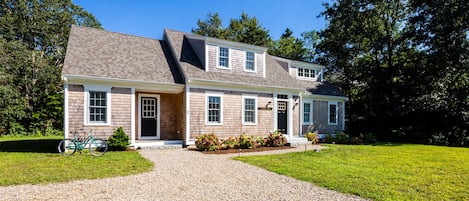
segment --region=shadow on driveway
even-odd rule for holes
[[[24,140],[8,141],[0,142],[0,152],[24,152],[45,153],[58,153],[57,147],[59,143],[62,140],[58,139],[39,139],[35,140]]]

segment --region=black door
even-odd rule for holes
[[[287,132],[287,102],[279,101],[278,104],[277,113],[278,111],[277,125],[278,123],[277,127],[278,131],[279,131],[284,134],[288,133]]]
[[[141,136],[144,137],[153,137],[157,136],[157,105],[157,98],[151,97],[142,97],[141,100]]]

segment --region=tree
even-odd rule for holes
[[[204,36],[212,37],[216,38],[225,39],[226,37],[225,30],[222,25],[222,21],[218,14],[219,13],[209,13],[205,21],[203,21],[199,19],[197,22],[197,28],[190,30],[193,32],[192,33]]]
[[[304,57],[308,54],[303,40],[293,37],[293,33],[288,27],[283,34],[281,36],[279,40],[274,42],[271,48],[268,49],[269,54],[278,56],[289,59],[298,60],[304,60]]]
[[[23,130],[43,134],[52,128],[58,129],[62,127],[63,96],[60,76],[71,24],[75,24],[100,28],[100,24],[93,16],[74,4],[69,0],[50,0],[46,1],[38,0],[27,0],[13,1],[1,0],[0,5],[0,45],[3,51],[0,55],[0,73],[5,79],[0,83],[0,87],[8,98],[2,107],[7,111],[1,114],[0,119],[9,119],[15,122],[6,123],[0,120],[0,134],[16,134],[11,131]],[[11,116],[11,110],[15,110],[19,114]]]
[[[303,57],[304,60],[308,62],[314,62],[317,58],[316,48],[320,40],[319,32],[315,30],[311,30],[313,31],[309,31],[301,33],[302,40],[303,40],[305,45],[304,46],[306,49],[306,53]]]

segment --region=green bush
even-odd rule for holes
[[[215,151],[221,148],[221,144],[217,136],[213,133],[210,134],[204,134],[199,136],[195,142],[195,144],[198,150],[203,151]]]
[[[361,137],[362,137],[364,143],[368,144],[372,144],[376,143],[377,140],[375,136],[371,133],[367,133],[363,135],[361,133]]]
[[[317,144],[318,140],[318,134],[315,132],[309,132],[306,134],[306,138],[309,139],[307,140],[312,142],[312,144]]]
[[[336,141],[337,139],[336,143],[341,144],[348,144],[349,142],[349,135],[345,134],[347,133],[342,132],[338,132],[336,135]]]
[[[266,137],[265,146],[270,147],[277,147],[284,146],[287,142],[286,136],[285,138],[280,132],[276,131],[277,132],[271,133]]]
[[[227,139],[222,139],[221,142],[221,148],[224,149],[230,149],[237,148],[239,144],[238,139],[235,137],[231,137],[231,136]]]
[[[255,148],[260,147],[260,146],[258,142],[257,138],[249,135],[241,134],[239,137],[239,148],[244,149],[251,149]]]
[[[122,127],[120,127],[115,130],[113,135],[111,135],[108,139],[108,144],[109,148],[108,149],[112,151],[123,151],[127,150],[127,146],[129,145],[129,136],[126,134],[125,133]]]
[[[330,134],[326,134],[325,140],[323,140],[327,143],[335,143],[336,142],[336,138]]]

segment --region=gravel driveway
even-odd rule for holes
[[[182,200],[186,201],[191,200],[364,200],[356,196],[346,195],[312,185],[289,177],[276,174],[262,169],[229,159],[238,154],[220,155],[204,154],[184,149],[168,149],[164,150],[141,150],[140,153],[155,164],[154,169],[149,172],[130,176],[91,180],[82,180],[64,183],[44,185],[24,185],[4,187],[0,187],[0,200]],[[274,153],[305,150],[304,145],[294,149],[271,151],[266,153]],[[266,152],[259,153],[244,153],[241,155],[265,154]],[[314,148],[309,144],[308,149]]]

